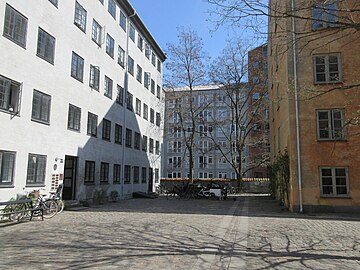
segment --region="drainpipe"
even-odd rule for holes
[[[124,189],[125,161],[125,142],[126,122],[126,109],[127,103],[126,105],[127,100],[128,86],[128,80],[129,76],[128,71],[128,66],[129,46],[129,38],[130,22],[130,18],[134,17],[136,15],[136,11],[134,9],[134,13],[132,15],[128,16],[127,20],[126,43],[126,48],[125,57],[124,62],[125,60],[125,65],[124,70],[125,68],[124,85],[124,92],[125,90],[124,97],[125,97],[123,102],[123,118],[124,124],[123,122],[122,143],[122,166],[123,164],[122,168],[121,195],[121,199],[124,199]]]
[[[294,80],[295,102],[295,106],[296,128],[296,133],[297,155],[297,161],[298,173],[299,195],[299,212],[302,213],[303,211],[302,185],[301,159],[300,144],[300,135],[299,112],[299,105],[298,92],[297,63],[296,44],[295,21],[295,0],[292,0],[292,32],[293,54],[293,60],[294,76]]]

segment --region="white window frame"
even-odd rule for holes
[[[71,76],[81,82],[83,82],[84,61],[84,59],[76,53],[73,50],[72,55],[71,72]]]
[[[6,4],[3,35],[10,40],[24,48],[26,48],[27,28],[28,19],[22,14],[13,8],[13,7],[8,4]]]
[[[97,66],[90,65],[90,72],[89,81],[89,85],[91,88],[96,90],[99,91],[100,79],[100,68]]]
[[[106,52],[111,58],[115,58],[114,57],[115,41],[109,33],[107,33],[106,42]]]
[[[345,123],[344,116],[344,109],[321,109],[316,111],[317,133],[318,140],[322,141],[331,140],[344,140],[345,138],[345,132],[344,127]],[[324,113],[328,114],[327,115],[327,119],[321,119],[320,121],[320,114]],[[321,133],[322,129],[328,132],[328,136],[327,137],[323,137]],[[328,126],[326,128],[322,127],[321,122],[327,122],[326,126]],[[337,118],[336,119],[335,114],[340,114],[342,118]],[[336,135],[339,134],[341,135]]]
[[[31,120],[34,121],[42,123],[49,124],[50,122],[50,116],[51,100],[51,96],[34,89],[33,93],[32,110],[32,115]]]
[[[342,82],[342,70],[341,57],[339,53],[332,53],[330,54],[322,54],[314,55],[313,57],[314,83],[317,84],[340,83]],[[337,67],[337,71],[330,71],[331,67],[336,65]],[[320,80],[318,76],[319,76],[321,75],[325,76],[325,80]],[[331,57],[333,60],[336,56],[336,64],[335,62],[331,63],[330,61]],[[322,58],[324,63],[319,62],[321,57]]]
[[[87,12],[81,4],[80,4],[76,1],[75,5],[74,22],[75,25],[84,32],[86,32],[86,24]]]
[[[348,169],[347,167],[343,167],[339,166],[341,167],[320,167],[319,169],[320,181],[320,193],[322,197],[348,197],[349,195],[349,176]],[[346,188],[346,194],[338,194],[337,190],[337,186],[338,187]],[[324,187],[327,187],[331,187],[332,190],[331,193],[324,193]],[[327,176],[323,175],[323,170],[331,170],[331,175]],[[343,184],[338,184],[337,181],[340,178],[345,178],[345,185]],[[345,176],[343,175],[337,175],[336,172],[338,170],[344,170],[345,172]],[[330,184],[325,185],[324,180],[327,178],[331,178],[331,184],[329,185]]]
[[[3,150],[0,150],[0,186],[12,186],[14,182],[15,168],[16,152]]]
[[[36,55],[51,64],[54,64],[55,50],[55,43],[56,41],[54,37],[44,30],[40,28],[39,26],[38,31],[37,53]]]

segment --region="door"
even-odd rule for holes
[[[153,168],[149,168],[149,177],[148,188],[148,192],[153,192]]]
[[[76,199],[75,195],[76,189],[76,185],[77,165],[77,157],[71,156],[65,156],[64,172],[64,176],[63,199],[66,200],[74,200]]]

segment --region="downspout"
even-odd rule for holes
[[[124,124],[123,122],[122,141],[122,168],[121,195],[121,199],[124,199],[124,184],[125,178],[124,180],[125,172],[125,142],[126,122],[126,109],[127,103],[126,105],[127,100],[128,86],[128,77],[129,79],[128,71],[128,67],[129,47],[129,37],[130,19],[136,15],[136,11],[134,9],[134,13],[127,18],[126,44],[125,61],[125,65],[124,70],[125,68],[124,85],[124,90],[125,92],[123,96],[124,97],[123,104],[123,118]]]
[[[296,133],[297,155],[298,176],[299,192],[299,212],[302,213],[303,211],[302,184],[301,160],[300,143],[300,135],[299,112],[299,108],[298,89],[297,66],[296,44],[295,21],[295,0],[292,0],[292,32],[293,54],[293,58],[294,80],[295,102],[295,106],[296,128]]]

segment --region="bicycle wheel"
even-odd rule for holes
[[[26,206],[24,205],[17,205],[13,207],[11,209],[14,213],[9,214],[9,220],[14,221],[20,222],[26,215]]]
[[[43,210],[43,217],[46,218],[51,218],[57,214],[58,209],[58,205],[56,201],[54,200],[47,200],[43,202],[42,201],[41,206]]]
[[[171,200],[175,198],[176,197],[176,193],[173,191],[171,191],[166,194],[166,198],[167,200]]]
[[[64,209],[64,207],[65,205],[63,200],[62,199],[58,199],[57,201],[56,199],[57,205],[57,213],[61,213]]]

